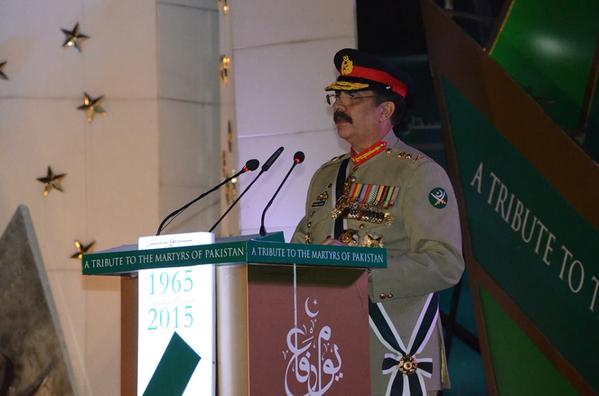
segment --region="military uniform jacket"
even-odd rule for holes
[[[383,195],[393,187],[394,194],[387,193],[377,204],[376,199],[369,199],[376,212],[381,212],[378,216],[344,216],[344,229],[353,231],[355,240],[364,245],[365,241],[377,240],[387,249],[388,265],[387,269],[374,269],[369,272],[369,296],[372,303],[379,303],[384,309],[405,344],[409,341],[423,309],[431,293],[451,287],[460,280],[464,267],[461,251],[461,235],[457,203],[447,174],[439,165],[422,153],[398,140],[391,147],[362,164],[352,172],[352,162],[348,166],[348,182],[366,189],[368,195]],[[306,214],[299,224],[292,238],[293,243],[321,243],[329,236],[333,236],[335,219],[330,214],[335,210],[336,180],[341,162],[350,155],[345,154],[326,163],[314,174],[309,187],[306,205]],[[440,320],[437,320],[427,344],[419,356],[432,359],[432,376],[424,380],[427,391],[440,390],[447,380]],[[371,329],[371,377],[373,395],[385,395],[390,385],[391,375],[382,373],[382,364],[388,349]],[[354,194],[359,201],[366,202],[369,198]]]

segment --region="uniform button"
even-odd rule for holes
[[[386,299],[387,297],[388,296],[384,293],[381,293],[379,296],[380,299]]]
[[[359,225],[359,229],[364,229],[365,227],[365,226],[363,223]]]
[[[394,294],[393,296],[393,293],[389,292],[386,297],[389,298],[393,298]]]

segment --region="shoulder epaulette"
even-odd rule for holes
[[[334,157],[327,162],[323,164],[323,166],[327,166],[328,165],[337,163],[339,161],[347,155],[347,152],[346,154],[342,154]]]
[[[403,150],[395,149],[387,149],[386,154],[390,156],[394,156],[397,158],[401,160],[407,160],[412,162],[415,163],[426,158],[427,157],[422,154]]]

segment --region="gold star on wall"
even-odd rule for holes
[[[0,62],[0,78],[6,80],[8,80],[8,78],[7,76],[3,71],[4,66],[8,63],[5,61],[4,62]]]
[[[92,98],[91,96],[84,92],[83,105],[77,107],[77,109],[86,111],[86,114],[88,123],[93,122],[95,114],[106,114],[106,111],[102,108],[101,103],[104,97],[103,95],[96,98]]]
[[[89,39],[90,37],[84,34],[80,33],[79,28],[79,24],[78,21],[72,30],[61,29],[65,36],[65,40],[62,46],[65,47],[75,47],[81,53],[81,48],[80,46],[83,41]]]
[[[86,245],[83,244],[78,240],[75,241],[75,246],[77,250],[77,252],[72,255],[71,258],[82,260],[83,254],[90,252],[89,253],[93,252],[93,247],[95,243],[95,240],[90,243]]]
[[[231,58],[225,55],[222,55],[220,59],[220,70],[219,72],[220,78],[223,84],[228,84],[229,80],[229,70],[231,66]]]
[[[230,9],[230,7],[228,4],[228,0],[218,0],[218,8],[222,11],[223,15],[227,15]]]
[[[61,184],[62,180],[67,174],[54,174],[50,166],[48,166],[47,171],[47,175],[44,177],[40,177],[36,179],[44,184],[43,197],[47,197],[51,190],[55,189],[63,193],[63,188]]]

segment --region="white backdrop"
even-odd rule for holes
[[[161,216],[217,182],[221,177],[219,142],[221,109],[218,76],[219,43],[218,8],[215,0],[30,0],[4,0],[0,14],[0,62],[7,61],[4,71],[10,79],[0,81],[0,231],[4,228],[20,203],[29,206],[56,302],[80,395],[120,394],[120,283],[117,277],[81,277],[79,261],[68,258],[75,252],[74,240],[95,241],[97,250],[134,242],[138,236],[153,234]],[[309,178],[321,164],[347,148],[335,136],[331,116],[324,102],[323,87],[337,76],[331,58],[339,48],[355,46],[355,6],[353,0],[261,0],[245,1],[229,0],[232,30],[237,144],[240,163],[254,157],[264,161],[278,146],[286,146],[284,154],[241,203],[240,227],[243,234],[258,232],[261,211],[286,173],[294,151],[304,150],[307,161],[297,168],[268,214],[268,231],[284,230],[288,238],[302,214]],[[170,232],[206,230],[219,215],[218,196],[192,209]],[[85,91],[94,96],[105,95],[103,106],[108,113],[88,125],[84,112],[77,110]],[[64,192],[52,191],[48,197],[42,197],[43,185],[34,179],[45,175],[48,164],[57,173],[68,173],[63,182]],[[82,43],[82,53],[61,46],[65,37],[60,29],[71,29],[77,21],[90,39]],[[240,190],[252,179],[242,177]]]

